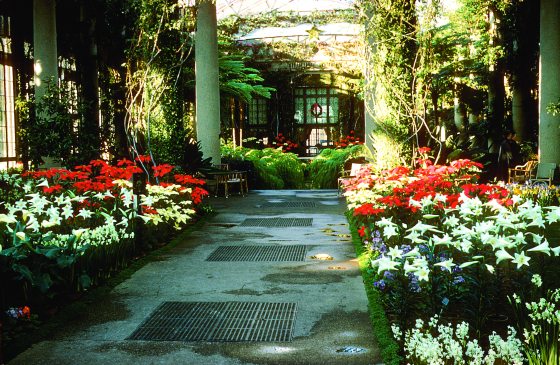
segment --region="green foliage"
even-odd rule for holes
[[[240,147],[235,147],[227,145],[222,145],[221,154],[225,159],[237,161],[249,161],[253,164],[256,174],[256,183],[258,188],[269,189],[296,189],[303,188],[304,184],[304,164],[300,162],[296,155],[292,153],[286,153],[278,149],[267,148],[262,150],[258,150]]]
[[[372,163],[375,170],[379,171],[395,167],[403,163],[403,145],[399,140],[399,138],[395,138],[393,133],[387,131],[383,132],[379,131],[372,131],[369,137],[372,141],[373,149],[372,153],[373,159]]]
[[[389,322],[384,309],[379,291],[373,287],[372,283],[375,281],[374,273],[370,266],[370,258],[362,243],[357,231],[356,223],[351,215],[347,214],[348,219],[352,236],[352,241],[354,245],[363,279],[368,300],[368,306],[373,332],[379,348],[381,357],[384,363],[388,365],[399,365],[401,362],[401,358],[398,354],[399,350],[399,346],[393,337]]]
[[[270,93],[275,89],[257,84],[265,80],[259,74],[259,70],[245,66],[246,58],[239,54],[222,54],[219,60],[220,90],[224,94],[237,97],[244,101],[249,101],[254,95],[266,98],[270,98]]]
[[[70,100],[65,90],[55,85],[52,81],[48,81],[45,93],[39,100],[18,100],[15,105],[20,113],[21,127],[19,131],[19,136],[22,140],[23,145],[27,147],[22,152],[23,159],[31,161],[32,165],[36,167],[42,163],[42,157],[51,157],[59,160],[65,164],[71,163],[73,148],[77,148],[74,138],[73,120],[70,111]]]
[[[557,103],[550,103],[547,107],[547,109],[546,109],[548,113],[554,116],[560,116],[560,97]]]
[[[365,147],[362,145],[357,145],[341,149],[324,149],[311,163],[308,167],[309,176],[311,177],[311,182],[312,188],[319,189],[324,189],[337,188],[338,180],[344,168],[344,163],[349,159],[364,156],[365,154]]]

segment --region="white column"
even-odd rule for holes
[[[553,116],[545,110],[550,103],[557,102],[560,97],[560,0],[541,0],[540,21],[540,70],[539,93],[539,154],[540,162],[547,162],[560,163],[560,116]]]
[[[220,95],[219,86],[217,28],[216,11],[215,3],[211,0],[201,0],[198,5],[197,16],[197,26],[195,40],[195,63],[196,85],[196,125],[197,139],[200,143],[204,158],[212,158],[212,163],[217,164],[221,163],[220,150]]]
[[[52,78],[56,83],[58,78],[57,41],[55,0],[34,0],[33,5],[33,22],[34,74],[35,90],[36,98],[42,97],[46,90],[46,81]]]

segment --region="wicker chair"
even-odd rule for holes
[[[539,162],[535,160],[530,160],[523,165],[519,165],[508,169],[508,183],[523,183],[530,180],[533,171]]]

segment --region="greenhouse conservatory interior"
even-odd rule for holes
[[[216,364],[557,365],[560,359],[560,0],[0,0],[0,364]]]

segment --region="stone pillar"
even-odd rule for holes
[[[373,132],[378,128],[374,118],[374,103],[373,80],[366,78],[367,85],[364,94],[364,110],[365,124],[364,129],[365,139],[364,141],[366,146],[370,151],[374,151],[373,141],[371,137]]]
[[[198,5],[196,24],[195,49],[196,98],[196,127],[197,139],[200,143],[204,158],[212,158],[212,163],[217,164],[221,163],[220,150],[220,95],[219,84],[217,30],[216,7],[212,0],[201,0]]]
[[[58,78],[57,41],[55,0],[33,0],[33,23],[34,69],[35,94],[38,99],[46,92],[46,81],[52,78],[56,83]]]
[[[375,150],[373,145],[373,141],[371,137],[373,132],[379,128],[375,120],[375,82],[372,61],[368,60],[372,57],[364,57],[365,61],[364,68],[365,85],[364,90],[364,130],[365,138],[364,142],[367,148],[373,153]],[[366,56],[370,52],[375,52],[375,47],[373,44],[373,39],[371,36],[367,38],[368,45],[366,50],[364,50]]]
[[[560,97],[560,0],[541,0],[540,27],[540,69],[539,92],[539,158],[540,162],[547,162],[560,163],[560,116],[553,116],[546,111],[547,106],[553,102],[557,102]]]

